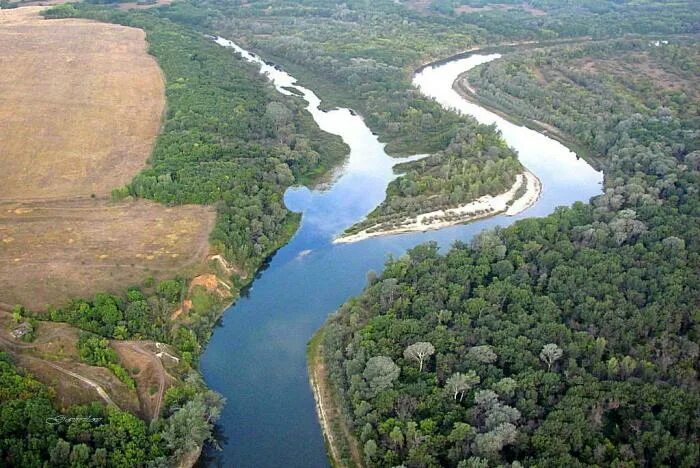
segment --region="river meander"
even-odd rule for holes
[[[357,243],[333,244],[333,238],[363,217],[383,200],[388,183],[395,177],[392,168],[400,159],[390,157],[360,117],[346,108],[321,112],[319,98],[311,91],[297,84],[294,78],[220,37],[216,42],[258,65],[282,94],[290,94],[291,87],[302,94],[314,119],[322,130],[341,136],[350,148],[349,157],[330,183],[320,189],[290,188],[285,195],[285,203],[290,210],[303,213],[300,228],[290,242],[276,253],[267,267],[259,273],[248,292],[226,311],[201,359],[201,369],[207,384],[228,399],[220,420],[222,450],[205,454],[212,465],[256,468],[273,467],[328,467],[323,440],[308,379],[305,352],[307,342],[328,316],[350,297],[361,293],[368,270],[380,271],[388,255],[398,256],[419,243],[434,241],[444,249],[456,240],[467,241],[483,229],[508,225],[519,219],[550,214],[558,206],[585,201],[601,192],[602,175],[560,143],[533,130],[513,124],[485,109],[467,102],[451,88],[459,73],[501,56],[477,54],[420,70],[414,78],[414,85],[447,108],[470,115],[483,123],[497,125],[509,145],[517,151],[522,164],[541,180],[543,189],[540,199],[530,208],[515,216],[500,215],[439,230],[371,238]]]

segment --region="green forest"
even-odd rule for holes
[[[520,7],[467,12],[492,3],[481,0],[390,1],[262,0],[191,0],[149,10],[123,12],[109,6],[65,5],[49,9],[47,18],[85,17],[142,28],[166,79],[167,113],[148,168],[113,196],[149,198],[165,204],[206,203],[217,208],[217,222],[210,241],[243,275],[230,278],[239,289],[295,231],[300,217],[284,208],[283,193],[290,185],[312,182],[343,160],[348,149],[340,139],[320,131],[298,97],[280,95],[246,62],[203,35],[219,33],[280,64],[318,93],[327,107],[346,106],[359,112],[393,155],[432,153],[428,158],[398,167],[403,174],[388,187],[387,200],[371,214],[368,223],[392,223],[399,217],[453,205],[509,187],[522,168],[495,130],[443,109],[411,87],[411,75],[417,66],[476,46],[536,40],[553,42],[520,50],[472,71],[468,78],[484,104],[526,120],[551,125],[588,150],[605,172],[605,193],[590,202],[562,208],[546,218],[523,220],[508,228],[485,232],[468,244],[458,243],[447,253],[428,243],[389,261],[380,277],[371,276],[364,293],[345,304],[326,324],[322,347],[338,402],[368,465],[393,467],[582,466],[697,466],[700,462],[698,343],[700,247],[700,150],[697,79],[700,61],[696,37],[700,14],[693,1],[543,0],[497,2]],[[105,339],[150,339],[174,345],[182,359],[181,380],[166,392],[161,417],[149,426],[133,415],[97,404],[56,410],[52,390],[14,366],[7,355],[0,354],[0,466],[168,466],[210,441],[223,402],[193,368],[225,304],[199,293],[184,327],[169,320],[188,290],[186,277],[134,286],[121,295],[99,294],[48,311],[51,320],[71,323],[85,332],[77,344],[83,362],[106,367],[131,384]],[[557,44],[555,40],[581,38],[581,43]]]
[[[324,353],[343,413],[362,447],[365,463],[374,466],[697,466],[699,462],[698,321],[700,255],[699,124],[697,88],[698,46],[681,39],[658,44],[647,39],[568,45],[521,51],[471,71],[469,79],[482,99],[523,118],[539,119],[558,127],[597,154],[606,174],[605,193],[588,203],[560,209],[546,218],[523,220],[508,228],[483,232],[469,244],[458,243],[443,256],[432,243],[415,248],[408,255],[388,261],[381,277],[372,277],[363,294],[344,305],[325,327]]]
[[[508,190],[515,183],[516,175],[524,171],[513,152],[495,131],[483,133],[473,128],[479,125],[473,124],[460,130],[447,148],[421,160],[397,165],[395,169],[404,174],[390,183],[387,189],[387,198],[362,221],[349,228],[346,232],[351,234],[367,228],[380,230],[393,227],[408,217],[441,209],[455,207],[489,194],[494,195]]]

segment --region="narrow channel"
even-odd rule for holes
[[[439,230],[372,238],[364,241],[346,244],[333,244],[333,238],[363,217],[384,199],[387,185],[394,177],[392,166],[406,159],[390,158],[360,116],[345,108],[321,112],[319,98],[311,91],[297,84],[293,77],[225,39],[217,37],[216,42],[258,65],[282,94],[291,94],[291,88],[301,92],[315,121],[325,131],[341,136],[350,148],[349,158],[330,184],[322,189],[290,188],[285,195],[285,203],[290,210],[303,213],[301,226],[291,241],[276,253],[266,268],[259,273],[247,294],[226,311],[201,360],[201,369],[208,385],[228,399],[219,423],[221,451],[208,451],[203,460],[214,466],[255,467],[326,467],[328,463],[307,374],[305,350],[307,342],[328,316],[350,297],[361,292],[368,270],[380,271],[388,255],[398,256],[419,243],[434,241],[444,249],[457,240],[468,241],[482,229],[508,225],[519,219],[552,213],[556,207],[587,200],[601,192],[602,175],[560,143],[535,131],[513,124],[485,109],[467,102],[452,89],[452,84],[462,72],[496,58],[500,55],[474,55],[423,69],[416,74],[413,82],[424,94],[433,98],[446,108],[471,115],[483,123],[497,125],[509,145],[516,150],[522,163],[542,181],[543,192],[535,205],[515,216],[500,215]]]

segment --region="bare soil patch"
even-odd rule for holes
[[[433,0],[406,0],[405,3],[406,7],[415,11],[427,12]]]
[[[540,67],[535,66],[532,70],[534,76],[540,84],[545,85],[545,87],[548,83],[548,81],[545,77]]]
[[[45,20],[39,16],[39,6],[0,11],[0,68],[3,72],[0,76],[0,158],[4,170],[0,173],[1,199],[50,199],[109,194],[113,188],[126,185],[144,165],[158,134],[165,102],[163,77],[157,63],[146,51],[145,33],[139,29],[75,19]]]
[[[172,0],[157,0],[151,3],[141,2],[134,2],[122,3],[118,4],[118,8],[122,10],[137,9],[144,9],[151,8],[159,6],[170,5],[172,2]]]
[[[15,325],[9,313],[0,311],[0,349],[12,355],[18,365],[27,370],[37,379],[55,390],[55,400],[59,407],[65,408],[74,404],[82,404],[94,401],[100,401],[110,405],[115,405],[126,411],[138,412],[139,407],[138,395],[106,368],[88,365],[81,362],[77,350],[76,344],[80,333],[78,329],[64,323],[40,322],[36,331],[36,339],[30,343],[24,343],[13,338],[10,333]]]
[[[206,257],[209,248],[208,235],[214,225],[214,213],[204,207],[191,205],[174,207],[166,207],[153,202],[141,200],[115,203],[107,200],[82,200],[32,203],[26,204],[0,204],[0,301],[11,304],[21,304],[33,310],[44,310],[48,304],[61,304],[74,297],[89,297],[97,291],[122,292],[124,287],[138,283],[150,276],[161,280],[196,269]]]
[[[697,85],[693,79],[667,70],[646,52],[629,53],[618,59],[603,59],[586,57],[572,61],[572,67],[585,72],[593,74],[605,73],[619,78],[621,84],[645,80],[654,86],[670,91],[676,91],[681,90],[693,96],[697,95]]]
[[[39,16],[40,6],[0,11],[0,146],[0,262],[0,301],[40,310],[49,304],[58,305],[73,297],[85,297],[102,290],[117,292],[152,275],[158,279],[174,276],[204,263],[208,252],[208,235],[214,225],[215,213],[212,207],[188,206],[171,208],[144,200],[114,203],[109,200],[110,191],[129,182],[145,165],[159,131],[165,102],[163,76],[154,59],[147,54],[143,30],[82,20],[45,20]]]

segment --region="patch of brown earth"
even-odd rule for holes
[[[698,92],[697,83],[691,78],[672,72],[659,63],[647,52],[627,54],[619,59],[601,59],[586,57],[572,61],[572,67],[590,73],[604,73],[619,77],[623,84],[645,80],[654,86],[670,91],[682,90],[692,96],[696,96]]]
[[[126,411],[139,412],[139,402],[137,393],[122,382],[109,369],[85,364],[80,361],[76,345],[80,331],[66,323],[40,322],[35,332],[36,338],[33,342],[27,343],[14,339],[10,333],[16,325],[13,321],[10,313],[0,311],[0,350],[9,353],[19,366],[29,371],[38,380],[55,389],[55,401],[59,407],[64,408],[76,404],[83,404],[99,400],[109,405],[115,405]]]
[[[159,417],[165,392],[176,380],[167,372],[166,367],[174,367],[178,362],[166,356],[158,357],[159,350],[154,342],[146,341],[123,341],[113,340],[111,345],[118,355],[122,366],[127,370],[136,383],[136,388],[138,395],[140,407],[139,415],[150,421]]]
[[[171,208],[144,200],[114,203],[107,200],[88,200],[26,204],[0,204],[0,301],[11,304],[21,304],[31,309],[44,310],[48,304],[62,304],[74,297],[89,297],[97,291],[122,292],[124,287],[142,282],[147,277],[165,279],[198,267],[206,257],[209,248],[208,235],[216,221],[214,212],[203,207],[191,205]]]
[[[463,5],[457,6],[454,10],[456,14],[465,14],[482,12],[498,10],[502,11],[517,10],[521,10],[538,17],[547,15],[546,11],[534,7],[526,2],[518,5],[512,4],[503,4],[496,3],[475,7],[476,6]]]
[[[118,292],[151,276],[161,279],[184,273],[205,261],[208,250],[208,235],[214,224],[215,213],[212,207],[194,206],[171,208],[145,200],[111,203],[110,191],[129,182],[145,165],[160,128],[165,101],[163,76],[156,62],[147,52],[144,31],[117,25],[75,19],[45,20],[39,15],[42,7],[28,7],[0,11],[0,133],[0,271],[0,301],[40,309],[61,304],[71,297],[87,297],[100,290]]]
[[[543,73],[540,67],[536,66],[532,68],[532,72],[534,76],[539,83],[543,85],[547,85],[549,83],[548,82]]]
[[[119,3],[118,8],[122,10],[137,9],[146,9],[155,7],[160,6],[170,5],[172,2],[172,0],[157,0],[150,2],[133,2]]]

